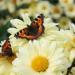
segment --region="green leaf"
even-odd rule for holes
[[[1,26],[0,29],[0,42],[5,39],[9,37],[10,34],[7,32],[7,29],[11,27],[11,23],[8,21],[6,24]]]

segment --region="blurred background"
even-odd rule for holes
[[[3,40],[8,36],[10,35],[7,33],[7,30],[10,26],[11,28],[10,20],[14,18],[16,18],[21,19],[20,14],[25,13],[29,14],[29,15],[31,19],[31,20],[37,16],[37,15],[41,13],[44,14],[45,17],[51,18],[52,21],[56,23],[59,23],[63,25],[68,24],[69,20],[70,21],[75,24],[75,0],[0,0],[0,41]]]

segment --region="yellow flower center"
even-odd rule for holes
[[[45,6],[43,6],[42,9],[45,10],[48,8]]]
[[[72,6],[68,8],[69,13],[70,12],[73,12],[74,11],[74,7]]]
[[[57,6],[53,8],[53,12],[57,14],[60,13],[60,10]]]
[[[63,0],[64,3],[67,3],[69,1],[67,0]]]
[[[46,71],[49,65],[48,59],[44,57],[40,56],[39,56],[35,58],[34,58],[32,62],[31,67],[37,72],[42,72]]]
[[[64,17],[60,19],[60,24],[61,26],[65,26],[68,25],[69,20],[66,18]]]

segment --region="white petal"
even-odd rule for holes
[[[75,50],[72,50],[70,56],[70,60],[73,60],[75,57]]]
[[[19,29],[21,29],[25,27],[25,26],[24,22],[18,19],[14,19],[10,20],[11,24],[15,27]]]
[[[14,28],[10,28],[7,30],[10,34],[14,34],[18,32],[18,29]]]
[[[70,25],[70,29],[74,32],[75,32],[75,25],[71,23]]]
[[[26,24],[29,25],[31,24],[31,21],[28,14],[21,14],[22,17],[25,23],[26,26]]]

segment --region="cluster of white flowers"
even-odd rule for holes
[[[59,3],[55,5],[54,5],[50,3],[48,2],[50,1],[44,1],[32,2],[32,3],[28,9],[22,9],[17,12],[20,13],[29,13],[32,17],[32,15],[35,16],[35,12],[37,14],[42,13],[46,16],[49,17],[50,16],[55,19],[59,19],[63,14],[70,18],[71,18],[75,17],[75,13],[74,15],[75,11],[75,5],[74,0],[59,0]],[[30,11],[31,9],[31,13]],[[32,5],[33,5],[33,6],[32,7]],[[39,10],[39,11],[38,12],[38,10]]]
[[[0,11],[4,10],[8,10],[11,14],[14,18],[14,15],[16,18],[16,14],[20,16],[18,20],[18,18],[14,19],[11,19],[10,22],[12,26],[12,27],[7,30],[7,31],[10,35],[8,38],[0,43],[0,75],[71,75],[69,74],[75,75],[75,4],[74,0],[58,0],[60,1],[56,4],[53,4],[46,0],[0,0]],[[26,8],[22,8],[21,6],[21,9],[17,8],[21,5],[26,5],[27,3],[28,7]],[[38,15],[44,15],[42,16],[41,17],[42,19],[40,20],[40,16]],[[32,35],[33,37],[33,39],[31,39]],[[27,38],[28,36],[29,38]],[[30,37],[29,36],[30,34]],[[38,37],[35,37],[36,36]]]
[[[43,35],[40,35],[37,39],[29,40],[25,38],[20,38],[15,37],[15,33],[16,34],[20,31],[25,28],[27,28],[27,25],[31,25],[32,22],[31,21],[29,17],[29,14],[22,14],[21,16],[23,19],[23,21],[19,19],[14,19],[10,20],[11,24],[12,24],[12,28],[9,28],[8,31],[11,35],[9,36],[9,40],[11,45],[12,51],[16,56],[4,56],[0,55],[0,75],[26,75],[24,74],[29,75],[67,75],[68,68],[71,66],[75,58],[75,33],[74,35],[75,28],[74,24],[73,24],[70,22],[67,23],[68,27],[69,28],[64,30],[61,26],[60,28],[60,24],[62,23],[54,23],[51,19],[50,17],[44,17],[44,21],[43,23],[44,29],[44,33],[41,34]],[[4,41],[5,43],[5,39],[2,43],[1,41],[0,53],[2,52]],[[74,70],[75,72],[75,69],[71,70],[71,72],[75,75]],[[63,25],[65,24],[62,21]]]
[[[31,17],[32,16],[37,16],[35,14],[43,13],[44,15],[48,17],[49,16],[50,16],[55,19],[59,19],[62,15],[63,14],[64,14],[68,17],[70,18],[74,18],[75,16],[74,12],[75,14],[75,4],[74,0],[58,0],[58,3],[55,5],[54,5],[50,2],[49,1],[37,0],[6,0],[8,1],[4,0],[1,0],[0,3],[0,8],[1,6],[0,11],[4,10],[8,10],[10,12],[8,13],[14,14],[16,11],[17,14],[24,13],[29,13]],[[27,7],[28,6],[26,9],[26,3],[27,5],[28,3]],[[21,8],[18,10],[16,9]]]
[[[6,19],[10,18],[8,19],[15,17],[16,17],[21,14],[24,13],[25,14],[29,14],[29,16],[35,17],[39,14],[41,13],[45,15],[45,17],[51,17],[51,18],[53,21],[61,23],[60,26],[61,27],[65,29],[66,28],[68,28],[67,24],[64,22],[71,21],[75,23],[75,4],[74,0],[58,0],[58,3],[57,4],[53,4],[49,1],[45,0],[2,0],[0,1],[0,5],[1,9],[0,7],[0,13],[2,21],[1,21],[3,25],[4,23],[3,22],[9,21]],[[62,15],[65,19],[63,23],[64,23],[64,25],[60,22],[63,21]],[[3,16],[7,18],[3,20]],[[6,16],[4,12],[8,13],[6,14]],[[4,14],[2,17],[3,12]],[[53,0],[55,1],[57,0]],[[67,19],[68,17],[68,21]]]

